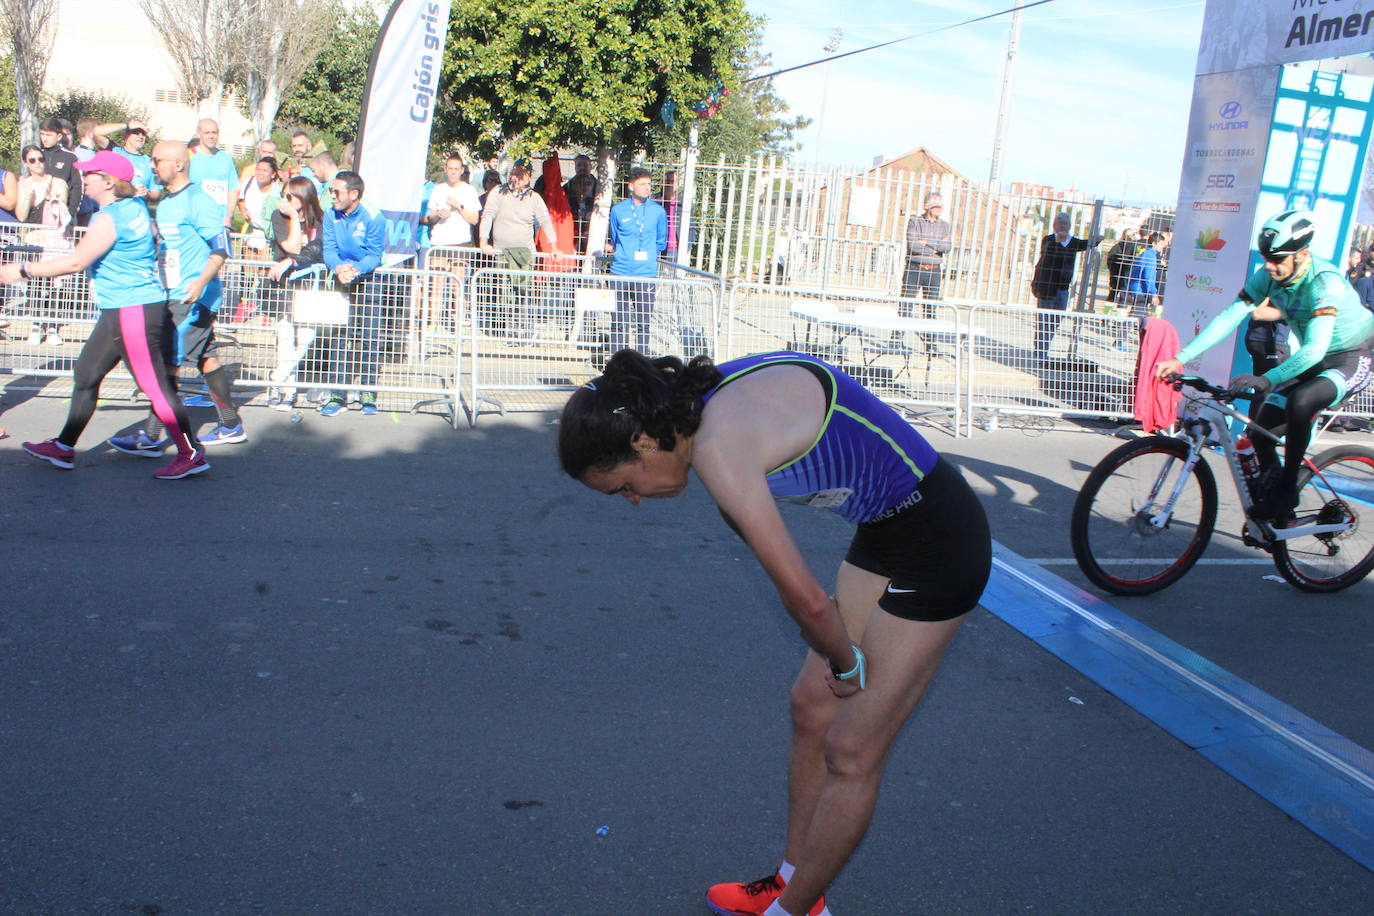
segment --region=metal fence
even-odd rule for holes
[[[638,279],[595,273],[535,271],[483,266],[470,273],[464,323],[469,339],[465,405],[474,424],[483,411],[546,410],[557,408],[569,392],[597,375],[612,351],[629,345],[650,354],[692,355],[716,353],[722,288],[719,278],[675,275],[680,271],[668,267],[666,276]]]
[[[818,168],[765,158],[740,163],[697,164],[690,237],[679,240],[691,266],[740,282],[899,295],[906,258],[905,231],[908,219],[922,213],[925,195],[937,191],[944,199],[943,219],[950,224],[952,246],[941,267],[945,298],[962,303],[1035,304],[1030,287],[1040,241],[1057,213],[1069,214],[1073,234],[1084,237],[1099,233],[1105,238],[1096,250],[1080,257],[1080,275],[1090,278],[1081,291],[1085,309],[1106,298],[1111,281],[1105,257],[1124,234],[1172,228],[1172,208],[1116,205],[1079,195],[995,192],[937,163],[889,163],[869,169]],[[652,166],[663,175],[683,168],[682,163]]]

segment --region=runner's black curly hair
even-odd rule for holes
[[[641,432],[655,439],[664,451],[675,448],[678,435],[694,435],[700,424],[699,398],[719,383],[722,375],[708,356],[697,356],[687,363],[674,356],[651,359],[632,349],[621,349],[610,358],[602,375],[575,391],[566,404],[560,418],[557,447],[562,470],[578,480],[590,469],[608,470],[625,461],[637,460],[638,455],[630,442]]]

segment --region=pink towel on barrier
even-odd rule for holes
[[[1144,320],[1144,331],[1137,366],[1136,394],[1134,415],[1147,434],[1172,425],[1176,418],[1181,395],[1170,386],[1154,379],[1154,367],[1160,362],[1174,357],[1180,349],[1180,338],[1175,328],[1166,320],[1152,317]]]

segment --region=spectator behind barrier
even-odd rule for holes
[[[279,385],[268,390],[268,404],[275,409],[288,411],[293,410],[297,393],[298,368],[317,336],[313,327],[295,325],[292,309],[291,290],[309,285],[318,285],[324,261],[323,248],[323,214],[313,179],[302,175],[289,180],[271,217],[273,227],[271,276],[280,287],[280,313],[276,321],[277,343],[277,365],[270,378]]]
[[[658,257],[667,247],[667,215],[663,207],[652,198],[652,175],[646,168],[632,168],[629,174],[628,187],[630,196],[613,206],[610,212],[609,229],[606,251],[614,256],[609,273],[618,278],[609,282],[616,296],[616,309],[612,324],[612,351],[629,348],[648,354],[655,289],[652,280],[658,276]]]
[[[325,211],[322,225],[324,263],[337,282],[345,287],[350,301],[350,314],[344,337],[342,352],[335,352],[331,376],[337,386],[319,412],[326,416],[335,416],[347,409],[346,388],[356,373],[361,390],[360,409],[365,416],[377,413],[375,388],[378,376],[381,328],[384,317],[381,284],[374,274],[382,263],[386,234],[386,218],[362,202],[365,186],[362,178],[355,171],[343,170],[336,173],[331,187],[332,207]],[[337,362],[341,356],[346,360],[341,367]]]

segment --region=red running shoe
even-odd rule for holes
[[[715,912],[724,916],[760,916],[783,894],[786,884],[779,875],[775,874],[749,883],[724,883],[713,886],[707,891],[706,902]],[[808,912],[807,916],[831,916],[822,897]]]
[[[64,469],[74,469],[74,449],[60,444],[55,438],[36,443],[24,442],[22,446],[24,450],[38,459],[47,461],[57,467]]]
[[[155,471],[153,476],[158,479],[171,480],[180,479],[208,471],[212,466],[206,461],[203,450],[195,450],[187,454],[180,454],[169,464]]]

